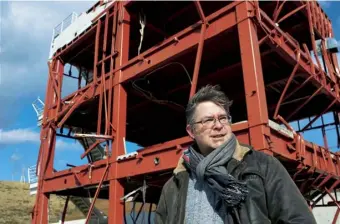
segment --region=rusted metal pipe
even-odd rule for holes
[[[94,207],[94,205],[101,189],[101,186],[104,180],[108,170],[109,166],[108,164],[107,164],[103,175],[100,181],[98,186],[94,197],[88,212],[86,219],[85,224],[89,224],[88,223],[90,219],[91,214]]]
[[[68,205],[69,200],[70,196],[71,195],[68,195],[65,202],[62,214],[61,220],[61,224],[64,224],[65,219]]]
[[[102,81],[102,91],[104,103],[104,107],[105,123],[105,128],[104,132],[105,134],[107,133],[108,125],[107,118],[108,120],[107,107],[107,99],[105,81],[105,61],[102,61],[101,77]],[[103,60],[106,56],[107,42],[108,29],[109,19],[109,15],[107,14],[105,18],[104,36],[103,51],[102,56]],[[101,122],[100,124],[98,127],[99,131],[101,130],[100,126],[101,126]]]
[[[279,8],[274,11],[273,17],[273,21],[276,22],[279,16],[280,12],[281,12],[284,5],[286,1],[287,0],[284,0],[281,4]]]
[[[57,121],[67,110],[67,112],[64,116],[62,120],[58,123],[57,127],[60,128],[70,116],[73,111],[82,103],[86,96],[86,93],[92,88],[88,88],[86,92],[81,95],[74,104],[69,107],[70,108],[65,109],[59,113],[57,115]]]
[[[100,86],[100,93],[98,106],[98,110],[97,127],[97,135],[99,135],[101,130],[102,116],[102,109],[103,99],[103,95],[105,91],[103,84],[105,83],[102,82]],[[101,78],[103,81],[103,74]]]
[[[288,13],[284,16],[278,21],[276,22],[279,23],[286,19],[297,12],[306,7],[307,4],[304,4],[299,7]]]
[[[95,52],[94,57],[93,74],[93,82],[96,83],[97,79],[97,73],[98,69],[97,67],[98,63],[99,47],[99,42],[101,26],[101,20],[99,19],[97,24],[95,41]]]
[[[81,160],[82,159],[87,155],[96,147],[101,143],[105,141],[103,140],[98,140],[90,146],[81,156]]]
[[[199,15],[201,20],[202,20],[203,23],[206,23],[206,18],[204,14],[203,10],[200,3],[198,2],[200,1],[194,1],[196,9],[197,9]]]

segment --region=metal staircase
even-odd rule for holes
[[[71,195],[70,199],[75,206],[83,213],[85,217],[87,216],[91,203],[91,202],[88,198],[72,196]],[[102,212],[95,207],[94,207],[92,211],[91,216],[89,223],[92,224],[106,224],[107,222],[107,216]]]
[[[93,149],[91,151],[89,154],[90,161],[88,162],[94,162],[103,159],[104,155],[104,149],[100,144]],[[79,139],[80,144],[83,146],[84,150],[88,149],[90,146],[96,142],[96,140],[95,138],[87,137],[88,138]]]

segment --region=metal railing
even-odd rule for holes
[[[35,101],[32,102],[32,106],[36,113],[37,117],[37,126],[40,126],[42,121],[43,116],[44,108],[45,105],[43,101],[38,97]]]
[[[36,174],[36,165],[34,165],[28,168],[28,182],[29,184],[33,184],[38,182],[38,178]]]
[[[74,12],[73,12],[68,16],[60,23],[53,29],[52,41],[58,36],[69,26],[78,18],[78,14]]]

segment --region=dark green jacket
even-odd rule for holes
[[[253,150],[248,147],[238,145],[237,155],[226,165],[228,170],[235,178],[246,181],[249,190],[249,194],[245,203],[235,213],[235,209],[227,213],[229,214],[225,223],[232,224],[317,224],[314,217],[307,204],[296,185],[291,178],[286,170],[277,159],[264,153]],[[186,198],[188,185],[189,174],[180,160],[172,178],[169,179],[163,188],[155,214],[155,224],[180,224],[184,223]],[[233,159],[238,157],[240,159]]]

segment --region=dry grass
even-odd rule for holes
[[[31,213],[35,200],[35,195],[31,196],[29,194],[29,185],[26,183],[12,182],[8,182],[0,181],[0,224],[4,223],[9,224],[26,224],[30,223],[31,217]],[[58,222],[64,207],[65,199],[54,195],[51,195],[49,202],[49,212],[50,216],[49,219],[50,223]],[[68,207],[66,216],[66,220],[84,219],[85,217],[74,205],[70,200]],[[100,199],[96,199],[95,207],[107,214],[109,206],[108,200]],[[126,210],[129,215],[132,207],[132,203],[127,203]],[[141,205],[137,203],[135,209],[137,213]],[[146,205],[143,209],[144,211],[148,211],[150,205]],[[154,210],[155,206],[151,209]]]
[[[0,181],[0,223],[13,224],[23,224],[30,223],[31,217],[31,213],[35,200],[35,196],[29,196],[29,186],[27,183],[9,182]],[[65,199],[52,195],[50,199],[50,222],[57,222],[63,209]],[[69,203],[68,210],[66,217],[67,220],[72,220],[82,218],[84,217],[82,213],[71,203]]]

